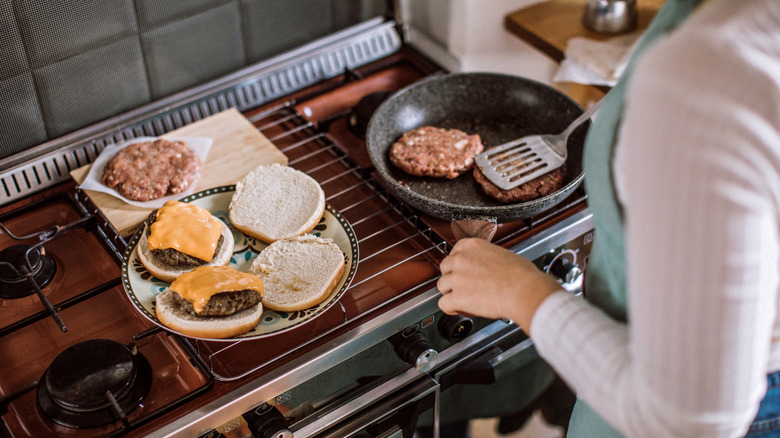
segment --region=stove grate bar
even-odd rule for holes
[[[323,153],[335,150],[336,146],[332,143],[322,148],[321,148],[297,157],[291,160],[289,164],[293,166]],[[324,137],[322,134],[317,136],[311,137],[306,140],[307,141],[299,142],[296,147],[304,145],[311,142],[315,141]],[[329,163],[322,163],[319,168],[327,167],[334,162]],[[283,150],[283,152],[293,149],[293,147],[288,147]]]
[[[272,122],[258,127],[260,131],[268,130],[269,129],[299,117],[296,113],[293,112],[281,118],[277,119]],[[292,104],[291,100],[285,105],[280,106],[265,113],[266,115],[263,117],[253,117],[249,120],[253,122],[259,120],[269,115],[282,112],[289,109]],[[272,141],[277,138],[271,138]]]
[[[400,226],[408,221],[407,218],[403,218],[393,223],[389,224],[385,227],[377,230],[375,232],[368,235],[360,238],[358,242],[364,242],[371,239],[376,237],[388,231]],[[372,257],[376,255],[376,253],[362,258],[362,261]],[[377,214],[373,214],[363,219],[369,219],[377,216]],[[388,211],[391,207],[387,208],[389,209],[384,209],[383,212]]]
[[[369,182],[362,180],[360,182],[350,187],[344,189],[329,196],[327,200],[335,199],[356,189],[359,187],[367,185]],[[359,172],[360,168],[356,166],[333,178],[327,179],[322,181],[321,184],[326,184],[335,181],[337,177],[342,177],[350,173]],[[346,208],[340,208],[342,214],[347,211],[351,208],[354,208],[354,204]],[[371,197],[365,200],[375,199],[377,195],[372,195]]]
[[[309,122],[304,125],[298,126],[293,129],[288,130],[282,134],[276,136],[269,139],[273,142],[275,142],[295,134],[295,133],[300,132],[313,127],[312,123]],[[281,148],[282,152],[286,152],[287,149],[291,149],[289,148]],[[300,145],[299,144],[295,144],[290,147],[297,147]],[[292,117],[289,119],[294,119],[298,117]],[[301,142],[306,143],[307,141]]]
[[[379,276],[392,270],[416,258],[424,255],[434,250],[441,250],[445,244],[444,241],[436,246],[424,249],[415,254],[408,257],[376,273],[372,276],[355,283],[351,284],[351,288],[359,286],[378,277]],[[412,290],[407,290],[407,291],[397,295],[397,297],[403,296]],[[438,276],[428,280],[431,281],[437,281]],[[416,286],[414,290],[418,289]]]
[[[349,162],[344,160],[343,158],[337,158],[330,161],[314,167],[306,171],[307,173],[312,174],[318,171],[326,168],[335,163],[344,163],[345,170],[339,174],[333,176],[333,177],[325,179],[320,179],[319,181],[321,185],[325,185],[338,180],[349,174],[353,174],[360,169],[356,166],[350,166]],[[335,146],[330,147],[319,152],[329,152],[333,150]],[[332,198],[336,196],[331,196]]]
[[[396,242],[391,245],[387,246],[382,249],[362,258],[361,261],[365,261],[381,255],[390,250],[405,243],[409,242],[420,236],[425,236],[425,231],[418,231],[418,232]],[[394,267],[398,266],[419,256],[428,252],[437,246],[426,248],[404,259],[372,276],[365,279],[359,283],[355,283],[354,285],[360,284],[363,282],[374,279],[379,275]],[[361,239],[360,242],[366,241],[365,239]]]
[[[375,199],[381,196],[377,193],[373,193],[371,196],[364,198],[359,201],[352,204],[346,206],[341,209],[342,214],[355,208],[365,203]],[[357,225],[371,218],[381,215],[386,212],[393,208],[389,206],[379,210],[377,210],[372,214],[371,214],[359,220],[350,222],[353,226]],[[364,180],[359,183],[350,187],[339,193],[340,195],[349,191],[354,190],[361,186],[368,185],[369,181]]]

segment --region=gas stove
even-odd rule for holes
[[[158,102],[50,153],[25,162],[3,174],[3,184],[11,201],[0,207],[0,335],[0,434],[14,437],[61,436],[170,436],[285,437],[412,436],[417,427],[443,424],[474,417],[511,415],[526,409],[550,384],[555,375],[536,355],[531,342],[513,322],[442,315],[437,306],[438,265],[454,243],[449,221],[421,214],[391,196],[373,172],[363,138],[367,114],[386,95],[444,70],[410,46],[405,46],[392,23],[376,23],[321,51],[205,85],[176,101]],[[196,340],[169,333],[145,318],[128,298],[121,281],[121,266],[130,236],[122,235],[62,169],[53,172],[52,166],[75,159],[69,169],[89,163],[107,144],[144,135],[158,135],[234,107],[288,157],[290,165],[314,177],[323,186],[328,204],[349,222],[358,240],[359,259],[352,283],[337,304],[299,328],[261,339],[224,342]],[[565,287],[578,294],[593,234],[585,194],[582,189],[546,212],[522,221],[500,224],[493,241],[535,260],[540,267],[558,276]],[[324,61],[339,72],[315,78],[310,66]],[[497,394],[519,384],[524,390],[503,398]],[[501,399],[502,403],[477,403],[477,399]]]

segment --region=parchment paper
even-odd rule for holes
[[[158,137],[141,137],[122,143],[109,145],[103,150],[93,163],[88,174],[83,182],[79,186],[80,188],[109,194],[118,198],[131,205],[148,208],[159,208],[169,200],[177,200],[194,193],[195,181],[183,192],[144,202],[128,199],[119,194],[118,192],[102,183],[102,178],[104,167],[112,157],[122,149],[132,144],[147,141],[154,141]],[[165,139],[176,141],[182,141],[193,150],[194,153],[205,163],[209,151],[213,142],[212,138],[200,137],[191,137],[169,138]]]

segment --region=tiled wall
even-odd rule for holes
[[[283,52],[324,35],[384,12],[385,0],[0,0],[0,159],[43,142],[165,96]]]

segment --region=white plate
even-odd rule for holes
[[[292,312],[281,312],[265,309],[260,322],[255,328],[238,337],[212,340],[221,341],[256,339],[277,334],[297,327],[315,318],[337,302],[347,289],[357,269],[358,253],[357,239],[351,226],[340,213],[327,204],[325,213],[311,233],[320,237],[332,239],[345,255],[345,268],[343,276],[330,296],[319,305],[305,310]],[[158,321],[155,312],[155,299],[169,284],[154,277],[138,260],[136,248],[143,229],[141,226],[132,237],[123,258],[122,271],[122,281],[127,295],[143,316],[167,331],[175,332]],[[230,222],[227,211],[236,186],[232,185],[205,190],[182,199],[205,208],[228,225],[233,233],[235,244],[233,253],[229,265],[241,271],[247,271],[255,257],[268,245],[235,229]]]

